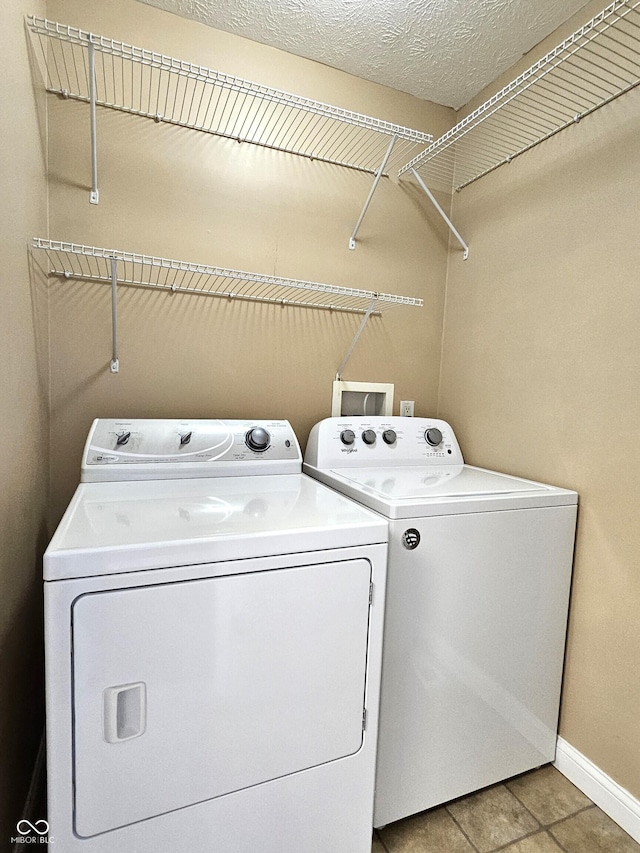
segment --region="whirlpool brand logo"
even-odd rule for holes
[[[48,837],[49,829],[49,825],[47,821],[43,819],[37,820],[33,823],[26,819],[22,819],[16,824],[16,829],[18,836],[11,838],[11,843],[15,845],[20,844],[48,844],[53,843],[53,839]]]

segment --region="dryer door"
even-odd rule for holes
[[[255,571],[200,580],[85,594],[74,601],[73,618],[75,832],[87,837],[356,753],[361,745],[368,640],[370,564],[365,558],[347,561],[259,572],[265,561],[254,560]]]

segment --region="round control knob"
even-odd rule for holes
[[[256,452],[263,452],[267,450],[270,445],[271,436],[267,430],[261,427],[254,427],[247,432],[245,438],[246,445],[252,450]]]
[[[368,429],[363,431],[362,435],[362,439],[365,444],[369,445],[373,445],[376,440],[376,435],[375,431],[371,429]]]
[[[180,445],[181,447],[186,445],[190,443],[192,437],[192,433],[191,431],[180,435]]]
[[[118,446],[122,446],[127,444],[129,440],[131,435],[131,431],[125,431],[117,434],[116,445]]]
[[[383,432],[382,436],[384,441],[387,445],[391,445],[396,442],[397,436],[396,432],[392,429],[388,429]]]
[[[434,447],[439,445],[442,441],[443,437],[442,432],[437,428],[432,427],[425,431],[424,436],[426,440],[429,445]]]
[[[340,439],[342,443],[348,446],[352,445],[355,440],[355,434],[353,430],[348,429],[342,431],[340,435]]]

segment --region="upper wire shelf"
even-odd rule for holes
[[[432,188],[446,191],[459,190],[489,173],[640,84],[640,0],[616,0],[482,105],[401,168],[400,175],[410,172],[416,177],[420,174]]]
[[[366,172],[376,174],[391,139],[396,139],[388,164],[390,172],[433,140],[430,134],[251,82],[198,65],[35,16],[28,16],[27,23],[32,34],[48,91],[75,100],[90,102],[93,77],[95,88],[95,103],[101,106],[204,132]],[[94,76],[89,72],[92,60],[95,67]]]
[[[373,313],[377,314],[396,305],[422,307],[423,299],[308,281],[284,278],[116,250],[37,238],[32,238],[32,248],[46,253],[49,265],[48,275],[112,284],[113,261],[117,262],[117,284],[173,292],[180,292],[229,299],[235,299],[319,309],[365,314],[373,304]]]

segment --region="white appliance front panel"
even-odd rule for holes
[[[73,658],[75,832],[85,838],[353,755],[362,748],[371,566],[365,558],[79,595],[72,608]]]
[[[575,505],[391,521],[374,825],[380,826],[440,804],[554,759],[576,516]]]
[[[224,851],[228,853],[370,853],[373,800],[387,545],[377,544],[353,548],[248,560],[45,582],[48,820],[56,846],[66,853],[171,853],[182,850],[197,853]],[[368,659],[366,679],[366,723],[362,747],[353,755],[152,818],[89,838],[78,836],[74,828],[73,704],[71,618],[74,602],[84,593],[143,587],[242,573],[244,562],[261,571],[276,571],[293,567],[342,562],[357,557],[371,562],[374,587],[370,612]],[[154,779],[144,779],[145,787],[152,787]]]

